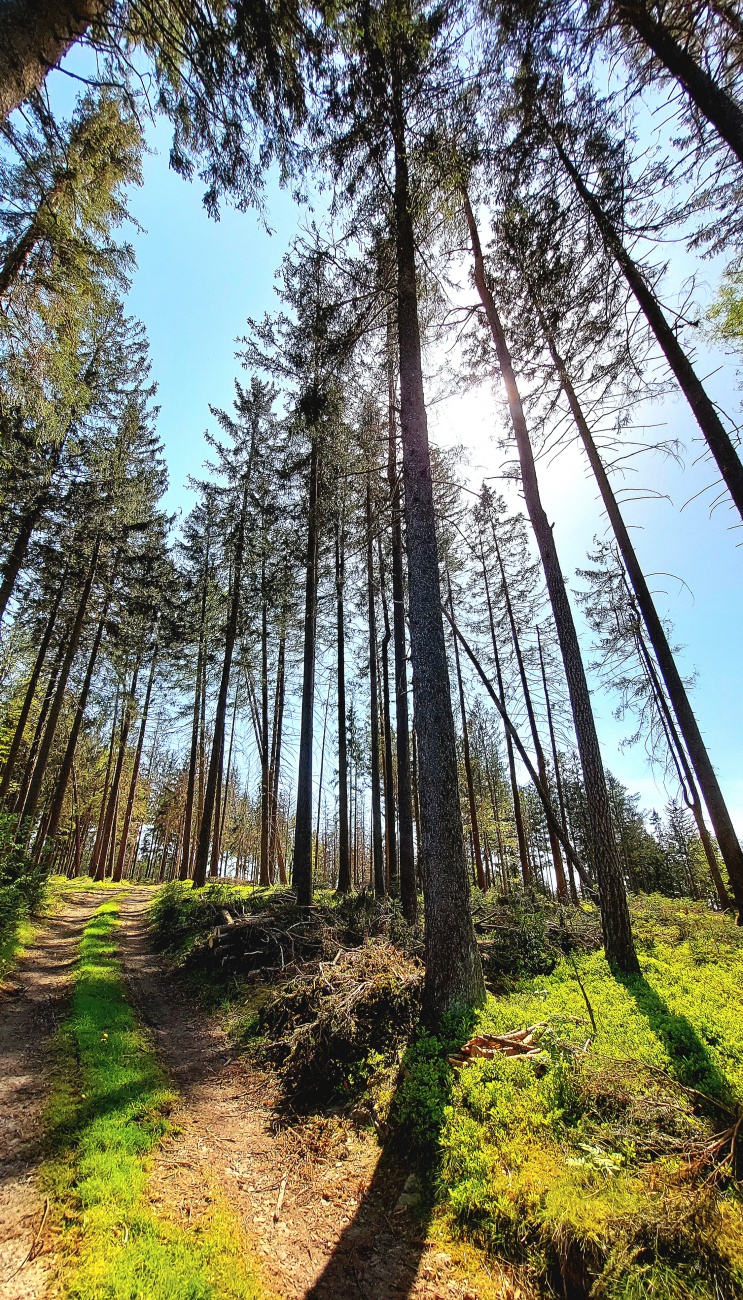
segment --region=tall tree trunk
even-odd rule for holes
[[[107,617],[109,600],[106,599],[92,645],[85,676],[76,708],[72,726],[58,777],[45,834],[45,841],[51,845],[57,832],[70,776],[72,769],[80,731],[84,717],[91,685]],[[42,849],[44,843],[39,841],[38,850]]]
[[[90,26],[106,12],[107,5],[99,0],[20,0],[4,0],[0,13],[0,122],[4,122],[10,113],[41,88],[50,69],[57,67],[73,44],[85,35]]]
[[[660,669],[672,706],[701,790],[729,876],[740,919],[743,918],[743,852],[685,687],[608,476],[563,360],[557,350],[552,332],[546,329],[548,346],[595,478]]]
[[[158,641],[156,636],[152,656],[140,724],[129,787],[117,859],[113,875],[114,881],[120,881],[123,876],[133,809],[147,724],[158,655]]]
[[[306,562],[303,667],[303,674],[296,812],[292,880],[299,905],[304,907],[311,906],[313,895],[312,866],[312,794],[313,738],[319,550],[319,456],[318,435],[313,431],[310,460],[308,526]]]
[[[207,522],[205,538],[206,544],[200,608],[199,631],[191,742],[185,808],[181,856],[179,868],[179,880],[184,881],[190,877],[197,765],[199,760],[199,727],[202,696],[202,684],[206,669],[206,605],[209,571],[210,528]]]
[[[0,584],[0,622],[2,620],[19,574],[25,560],[32,535],[40,519],[50,500],[49,490],[42,490],[34,499],[22,516],[13,546],[6,559]]]
[[[678,732],[654,663],[639,629],[637,635],[638,646],[660,712],[669,750],[676,765],[683,797],[695,820],[702,845],[721,907],[725,910],[732,905],[721,874],[713,844],[706,826],[698,792],[682,740]]]
[[[269,855],[270,825],[270,764],[268,686],[268,634],[265,559],[265,535],[261,567],[261,726],[262,738],[261,761],[261,816],[260,839],[260,885],[267,888],[270,884]]]
[[[102,838],[109,791],[109,786],[119,724],[119,707],[121,700],[121,692],[120,685],[117,679],[117,685],[110,739],[108,750],[107,761],[94,841],[88,870],[90,876],[95,877],[98,871],[99,859],[99,850]]]
[[[504,730],[505,738],[518,850],[523,885],[526,890],[530,889],[533,883],[524,823],[520,791],[517,778],[513,741],[504,719]],[[486,596],[498,691],[505,704],[506,699],[492,605],[487,569],[483,552],[481,552],[481,564]]]
[[[508,587],[504,565],[493,524],[493,537],[503,585],[504,596],[519,673],[540,779],[545,789],[549,789],[549,782],[547,766],[535,715],[520,642],[520,638]],[[547,825],[558,897],[563,902],[567,902],[568,894],[559,841],[551,825]]]
[[[478,818],[473,776],[467,717],[458,641],[455,634],[453,640],[463,738],[463,750],[472,836],[476,875],[478,887],[484,892],[486,888],[482,857]],[[450,576],[448,582],[448,592],[449,604],[453,618],[455,617]]]
[[[594,195],[590,192],[574,164],[555,137],[551,135],[555,148],[579,195],[594,219],[607,249],[617,262],[686,398],[737,509],[743,518],[743,465],[714,405],[667,320],[659,302],[640,269],[631,258],[610,218]]]
[[[225,738],[223,733],[217,776],[211,844],[209,863],[209,878],[217,878],[219,873],[219,863],[221,834],[222,800],[224,765],[224,742]]]
[[[680,83],[697,109],[715,128],[741,162],[743,162],[743,113],[737,103],[723,88],[720,83],[695,60],[691,53],[679,43],[665,24],[654,17],[644,0],[621,0],[616,5],[615,11],[619,20],[631,26],[674,79]]]
[[[5,801],[14,772],[15,766],[38,685],[54,631],[60,604],[66,587],[68,569],[65,569],[54,599],[24,696],[23,701],[6,759],[0,786],[0,799]]]
[[[556,787],[561,821],[565,836],[569,834],[558,754],[552,709],[542,645],[540,630],[537,626],[537,636],[540,666],[546,709]],[[568,857],[568,869],[571,901],[575,906],[579,906],[579,901],[573,865]]]
[[[232,587],[225,639],[225,648],[215,718],[213,739],[194,869],[194,888],[201,888],[205,885],[215,810],[217,784],[223,751],[228,689],[238,623],[247,509],[253,451],[252,446],[245,476],[236,537],[232,581]]]
[[[316,821],[314,863],[314,871],[317,876],[319,866],[320,824],[321,816],[323,783],[325,752],[327,733],[327,722],[332,681],[329,681],[325,705],[322,737],[318,786],[318,795]]]
[[[274,864],[278,858],[279,872],[279,881],[282,886],[287,883],[284,856],[281,848],[279,820],[280,809],[279,798],[279,791],[285,688],[285,646],[286,638],[284,622],[282,622],[279,645],[272,742],[271,777],[271,833],[269,858],[270,872],[273,878]]]
[[[367,475],[366,499],[367,567],[368,633],[370,706],[372,842],[373,879],[375,894],[378,898],[384,897],[386,890],[385,869],[382,836],[381,811],[378,684],[377,675],[377,642],[373,554],[373,539],[370,477]]]
[[[633,942],[629,910],[613,826],[604,770],[578,638],[551,528],[541,502],[534,459],[523,410],[503,329],[487,283],[478,232],[468,197],[464,194],[464,204],[473,250],[476,284],[491,331],[506,392],[518,451],[525,500],[541,557],[564,663],[588,803],[593,854],[598,879],[605,953],[609,964],[622,973],[635,975],[640,970]]]
[[[384,742],[385,838],[387,884],[390,894],[398,898],[400,890],[396,827],[395,788],[390,699],[389,668],[389,647],[392,637],[386,590],[386,581],[381,533],[379,528],[377,534],[380,596],[383,616],[384,632],[381,643],[382,693],[383,734]]]
[[[107,860],[110,856],[110,874],[113,874],[113,851],[115,846],[121,778],[131,724],[141,661],[141,652],[137,658],[133,671],[131,684],[122,704],[122,719],[117,756],[100,843],[95,875],[96,880],[105,878]]]
[[[345,564],[344,548],[345,540],[343,523],[336,522],[335,541],[336,618],[337,628],[337,720],[338,732],[339,810],[339,848],[337,892],[343,894],[351,891],[351,880],[349,834],[347,733],[345,677],[345,635],[344,602]]]
[[[240,684],[239,675],[234,697],[226,773],[223,785],[224,789],[220,823],[219,844],[218,848],[220,852],[223,845],[232,770],[233,753]]]
[[[422,368],[415,253],[402,89],[399,84],[394,87],[394,208],[397,272],[397,310],[404,481],[413,682],[417,739],[425,904],[426,974],[424,1008],[427,1018],[434,1022],[456,1006],[475,1006],[484,1002],[485,990],[470,908],[469,885],[458,791],[456,744],[442,616],[433,489]]]
[[[22,816],[30,829],[36,810],[64,699],[68,678],[78,647],[87,611],[101,547],[100,539],[96,539],[78,606],[56,688],[24,806]]]
[[[387,471],[391,502],[393,623],[394,645],[398,813],[399,825],[399,867],[401,904],[404,917],[411,924],[417,919],[417,889],[413,829],[414,819],[412,791],[404,593],[404,562],[402,532],[402,508],[400,482],[397,466],[396,440],[396,396],[393,329],[394,322],[390,311],[387,325],[388,403],[388,456]]]

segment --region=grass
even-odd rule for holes
[[[715,1168],[712,1145],[722,1129],[729,1128],[743,1105],[743,935],[731,920],[694,903],[655,897],[633,902],[633,918],[642,967],[640,978],[616,980],[600,952],[577,957],[578,969],[597,1022],[597,1035],[584,1052],[591,1031],[586,1008],[571,962],[561,962],[551,974],[522,980],[513,991],[489,1001],[466,1031],[497,1033],[534,1022],[546,1025],[543,1057],[536,1062],[502,1057],[474,1062],[456,1074],[445,1061],[457,1037],[456,1026],[449,1026],[448,1041],[423,1034],[409,1048],[392,1107],[402,1131],[415,1137],[424,1163],[435,1168],[434,1191],[440,1221],[459,1239],[472,1241],[521,1267],[526,1283],[541,1293],[619,1300],[720,1300],[743,1295],[743,1204],[729,1164]],[[718,1152],[718,1162],[730,1149],[727,1141]]]
[[[216,1197],[210,1215],[187,1227],[153,1210],[148,1198],[148,1169],[151,1158],[168,1127],[168,1113],[173,1099],[151,1045],[127,1002],[115,948],[118,908],[114,898],[95,911],[83,934],[70,1015],[60,1034],[60,1060],[47,1119],[49,1148],[41,1179],[60,1223],[63,1259],[61,1292],[70,1300],[256,1300],[267,1295],[246,1257],[246,1245],[235,1219]]]

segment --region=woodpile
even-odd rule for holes
[[[510,1031],[501,1035],[479,1034],[469,1039],[462,1047],[459,1052],[448,1057],[449,1063],[456,1068],[460,1068],[473,1060],[482,1058],[491,1059],[499,1055],[510,1057],[517,1056],[524,1058],[532,1058],[542,1055],[539,1043],[542,1031],[547,1027],[543,1024],[536,1024],[531,1026]]]
[[[236,918],[226,910],[222,911],[223,924],[214,928],[208,937],[207,948],[211,956],[211,963],[222,970],[231,969],[243,971],[258,970],[280,972],[315,958],[322,952],[324,945],[323,925],[319,917],[302,913],[297,909],[283,909],[281,914],[266,910],[250,915]],[[202,951],[199,956],[202,963],[207,955]]]

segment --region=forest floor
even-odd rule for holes
[[[146,920],[151,889],[63,891],[53,916],[43,922],[0,989],[0,1288],[0,1300],[35,1300],[67,1293],[66,1272],[71,1246],[66,1221],[78,1217],[54,1204],[54,1185],[44,1173],[46,1116],[54,1091],[59,1032],[69,1012],[74,971],[84,931],[102,902],[116,900],[120,913],[116,942],[128,999],[147,1030],[175,1094],[164,1135],[146,1159],[148,1207],[188,1240],[198,1236],[217,1204],[235,1225],[259,1282],[243,1292],[236,1283],[233,1294],[360,1300],[456,1300],[514,1295],[505,1279],[490,1278],[479,1250],[441,1240],[418,1208],[414,1174],[395,1157],[384,1153],[372,1131],[360,1128],[338,1114],[297,1114],[285,1103],[275,1074],[250,1064],[229,1040],[219,1013],[204,1014],[153,947]],[[188,1290],[188,1295],[221,1300],[220,1288]],[[149,1300],[147,1288],[130,1292]],[[86,1096],[74,1085],[75,1103]],[[174,1278],[173,1299],[182,1295]]]
[[[0,987],[0,1223],[0,1300],[32,1300],[53,1293],[57,1264],[53,1241],[45,1231],[48,1202],[38,1186],[38,1172],[43,1158],[44,1110],[50,1087],[54,1039],[68,1005],[81,934],[86,921],[111,891],[87,890],[66,895],[54,915],[43,923]]]

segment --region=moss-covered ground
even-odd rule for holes
[[[412,1136],[424,1162],[435,1169],[432,1192],[441,1226],[522,1267],[525,1280],[540,1292],[621,1300],[716,1300],[743,1295],[743,1224],[736,1126],[743,1097],[743,935],[732,920],[695,903],[654,897],[633,901],[633,916],[642,969],[641,978],[617,980],[599,952],[560,962],[551,974],[522,980],[508,992],[492,998],[466,1029],[452,1024],[448,1038],[421,1035],[406,1052],[400,1082],[386,1099],[402,1131]],[[497,1033],[532,1023],[544,1026],[541,1058],[477,1060],[457,1071],[449,1066],[445,1056],[468,1032]],[[576,967],[593,1011],[597,1032],[593,1035]]]
[[[166,1130],[172,1097],[149,1041],[128,1004],[116,954],[117,901],[114,896],[94,913],[83,934],[70,1015],[60,1035],[58,1069],[47,1119],[49,1152],[42,1171],[42,1185],[46,1190],[61,1232],[62,1294],[72,1300],[248,1300],[266,1296],[251,1265],[239,1227],[229,1208],[215,1197],[211,1215],[188,1228],[152,1208],[147,1191],[149,1161]]]

